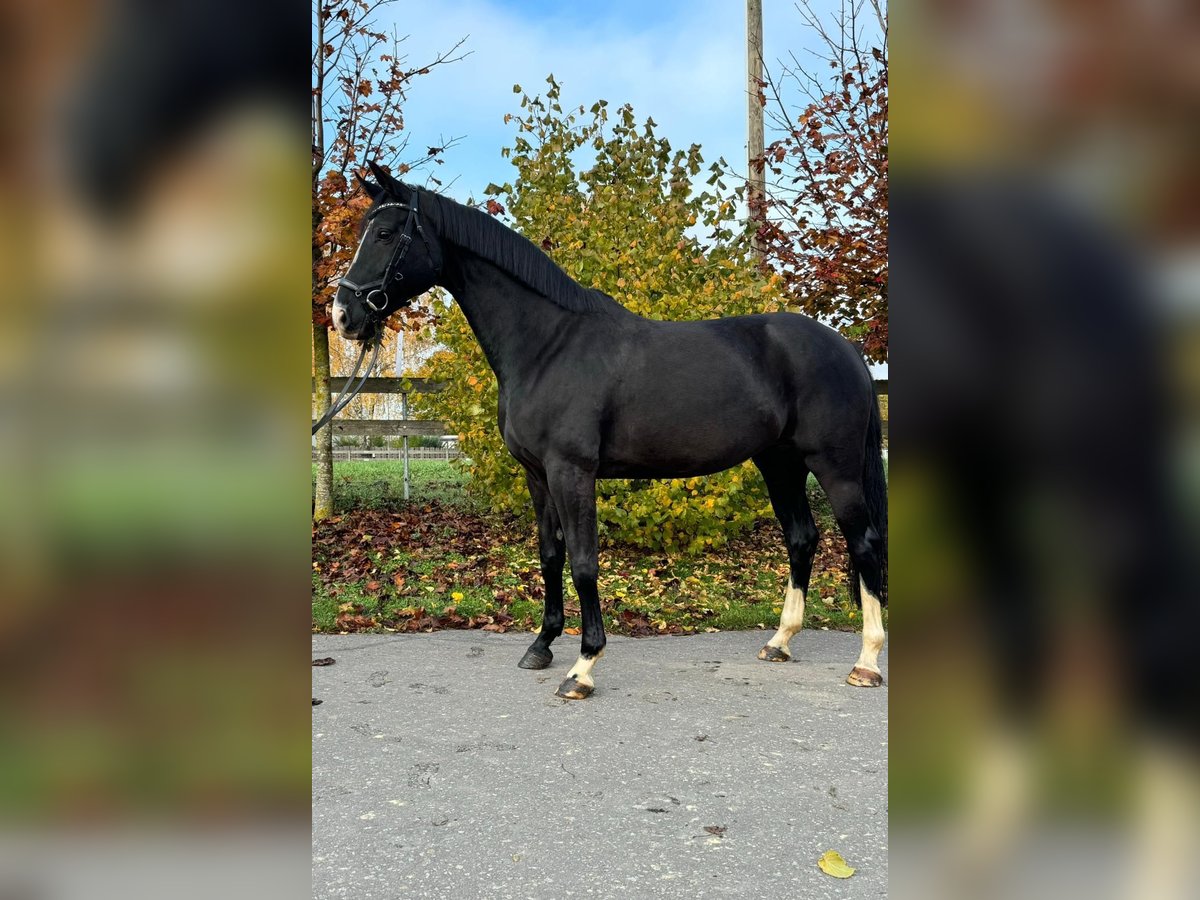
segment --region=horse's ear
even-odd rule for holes
[[[386,188],[391,176],[380,166],[373,160],[369,160],[367,164],[370,170],[377,180],[380,185]]]
[[[368,161],[367,165],[375,176],[380,186],[395,199],[401,202],[406,202],[413,190],[393,177],[374,161]]]
[[[362,177],[359,173],[355,172],[355,179],[372,201],[378,201],[385,193],[384,189],[380,186]]]

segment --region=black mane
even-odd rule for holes
[[[436,206],[441,237],[491,262],[532,290],[564,309],[582,313],[609,312],[623,307],[603,292],[583,287],[571,278],[532,242],[481,211],[470,208],[437,194],[422,190],[422,197]]]

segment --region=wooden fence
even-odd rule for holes
[[[361,393],[400,395],[402,399],[402,419],[390,419],[357,420],[337,418],[332,422],[334,435],[379,436],[401,437],[414,436],[442,436],[450,433],[446,422],[408,419],[407,398],[409,393],[438,393],[445,389],[445,384],[420,378],[368,377]],[[336,393],[345,389],[347,377],[332,377],[330,381],[332,390]],[[316,384],[315,378],[312,383],[312,389],[315,394]]]
[[[334,462],[384,460],[402,460],[406,451],[403,446],[391,447],[376,447],[364,448],[353,446],[333,446]],[[410,460],[429,460],[446,461],[457,458],[461,455],[459,449],[455,446],[430,447],[426,446],[408,447],[407,453]],[[312,459],[316,459],[315,447]]]
[[[400,437],[403,441],[398,456],[403,462],[403,495],[405,500],[410,499],[410,460],[416,457],[414,449],[409,447],[409,438],[413,436],[428,436],[443,437],[449,433],[449,427],[444,421],[430,420],[414,420],[408,418],[408,394],[413,393],[436,393],[445,389],[445,384],[420,378],[380,377],[368,377],[360,393],[401,395],[401,419],[385,419],[359,420],[335,418],[331,425],[334,436],[363,436]],[[364,454],[357,458],[395,458],[384,447],[377,451],[360,451]],[[331,391],[338,392],[345,390],[348,379],[343,376],[330,378]],[[315,377],[312,381],[312,392],[316,391]],[[334,449],[334,459],[338,459],[338,448]],[[348,452],[342,459],[352,458]]]

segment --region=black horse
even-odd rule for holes
[[[564,630],[562,575],[567,553],[584,620],[580,656],[557,691],[562,698],[581,699],[593,692],[592,668],[606,644],[597,586],[598,558],[595,488],[597,478],[671,478],[712,474],[751,458],[762,473],[787,546],[791,572],[779,629],[758,656],[769,661],[789,660],[788,641],[800,628],[818,534],[805,494],[807,474],[816,474],[846,539],[856,577],[851,579],[864,622],[862,653],[846,681],[871,688],[883,683],[876,659],[884,641],[880,604],[886,604],[887,503],[879,410],[868,370],[858,352],[833,330],[803,315],[782,313],[690,322],[663,322],[637,316],[606,295],[575,283],[533,244],[489,216],[429,192],[402,184],[372,163],[378,184],[362,181],[371,199],[358,252],[335,298],[332,321],[343,338],[372,341],[381,320],[436,284],[455,296],[499,381],[498,423],[506,445],[525,470],[539,525],[541,567],[547,593],[542,629],[519,664],[521,668],[544,669],[552,660],[550,645]]]

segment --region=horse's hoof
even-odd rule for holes
[[[549,650],[530,647],[526,652],[517,665],[523,669],[538,670],[543,669],[549,666],[553,658],[553,653]]]
[[[790,653],[785,649],[779,648],[768,645],[762,648],[758,654],[758,659],[766,661],[779,662],[787,662],[791,660]]]
[[[561,684],[556,692],[556,696],[566,699],[573,700],[579,700],[587,698],[593,692],[593,686],[577,681],[574,677],[568,677]]]
[[[883,683],[883,679],[881,674],[859,666],[855,666],[847,677],[846,682],[852,686],[865,687],[880,687]]]

